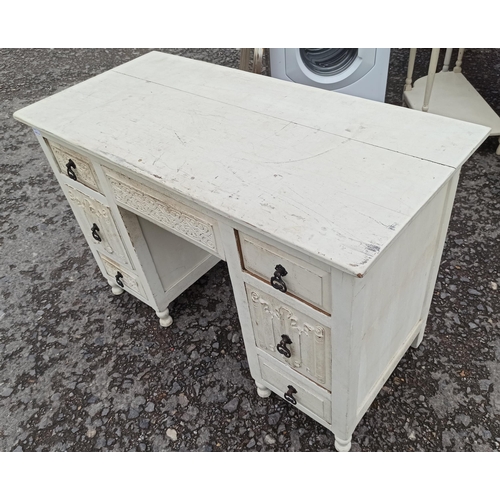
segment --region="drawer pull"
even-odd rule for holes
[[[279,353],[283,355],[287,358],[291,358],[291,353],[289,349],[285,346],[292,344],[292,343],[291,339],[285,334],[281,336],[282,339],[278,345],[276,346]]]
[[[297,402],[293,395],[297,393],[297,391],[293,386],[289,385],[288,387],[288,391],[285,393],[284,394],[284,399],[290,403],[295,405],[298,403]]]
[[[288,292],[287,291],[287,287],[285,283],[282,279],[282,277],[287,275],[288,274],[286,270],[282,265],[278,264],[275,268],[274,276],[270,278],[270,282],[273,287],[278,290],[284,293]]]
[[[91,229],[93,238],[98,241],[101,242],[102,240],[99,234],[99,228],[96,223],[94,223]]]
[[[69,160],[66,165],[67,171],[67,175],[72,179],[76,181],[77,179],[76,173],[71,169],[76,168],[76,165],[72,159],[69,159]]]
[[[123,282],[122,281],[123,275],[119,272],[118,271],[115,277],[116,282],[119,286],[123,288],[124,286]]]

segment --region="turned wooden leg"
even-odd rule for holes
[[[260,383],[256,382],[257,390],[258,395],[263,398],[266,398],[270,396],[271,394],[271,390],[267,388],[267,387]]]
[[[116,282],[110,279],[109,278],[108,283],[111,286],[112,292],[115,295],[121,295],[124,291],[123,289],[116,284]]]
[[[352,437],[348,439],[342,439],[335,437],[335,449],[339,452],[347,452],[350,450]]]
[[[499,155],[500,155],[500,136],[499,139],[499,145],[496,151],[496,154]]]
[[[452,54],[453,49],[451,48],[447,48],[446,51],[444,60],[443,65],[442,72],[448,72]]]
[[[428,74],[426,84],[423,104],[422,111],[427,112],[429,108],[429,103],[432,91],[438,61],[440,49],[438,48],[433,48],[431,52],[431,56],[429,66]]]
[[[173,321],[172,317],[170,315],[168,307],[165,311],[160,312],[156,312],[156,314],[160,320],[160,325],[163,327],[167,327],[171,325],[172,325]]]
[[[458,54],[456,64],[453,70],[456,73],[461,73],[462,71],[462,63],[464,51],[465,50],[464,48],[460,48]]]
[[[411,48],[410,51],[408,67],[407,72],[407,76],[405,82],[404,90],[407,91],[411,91],[412,89],[412,81],[415,61],[417,50],[416,48]]]

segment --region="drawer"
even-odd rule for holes
[[[46,140],[52,152],[60,170],[63,174],[97,191],[101,192],[95,171],[90,160],[84,156],[69,149],[63,146],[56,144],[51,141]]]
[[[286,293],[299,299],[326,313],[331,313],[331,280],[329,271],[324,270],[306,261],[293,256],[273,246],[240,232],[238,234],[242,266],[243,270],[262,280],[271,286],[271,278],[275,275],[276,266],[280,265],[284,268],[287,274],[281,277],[286,286]]]
[[[69,201],[81,226],[82,230],[86,235],[88,241],[97,246],[100,253],[104,252],[121,263],[132,268],[132,265],[109,208],[93,198],[88,196],[72,186],[66,185]]]
[[[101,260],[104,268],[106,277],[111,280],[124,289],[132,292],[147,300],[145,291],[138,277],[122,266],[100,253]]]
[[[224,255],[216,221],[209,217],[173,199],[168,196],[123,175],[103,167],[113,192],[115,199],[118,204],[147,219],[190,241],[224,260]]]
[[[331,390],[331,333],[330,329],[276,299],[249,285],[245,284],[256,346],[299,373],[328,390]]]
[[[314,391],[302,384],[298,378],[291,377],[279,370],[266,360],[259,356],[258,357],[262,380],[270,386],[268,387],[280,396],[299,409],[307,413],[311,413],[326,422],[330,424],[332,420],[331,401],[329,395]],[[288,392],[293,399],[292,402],[284,395]],[[290,386],[293,388],[291,391]]]

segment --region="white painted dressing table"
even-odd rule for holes
[[[125,290],[154,308],[163,326],[172,324],[167,305],[222,258],[229,268],[250,369],[262,398],[273,391],[335,433],[335,448],[346,452],[351,446],[351,433],[409,346],[421,343],[461,166],[488,135],[489,128],[160,53],[152,52],[14,113],[16,118],[33,128],[88,242],[99,267],[116,295]]]

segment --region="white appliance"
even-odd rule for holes
[[[387,83],[390,49],[380,48],[270,48],[270,62],[271,76],[281,79],[369,99],[384,102]]]

